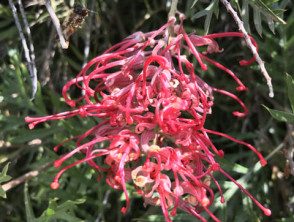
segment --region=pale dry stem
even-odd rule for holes
[[[226,0],[220,0],[224,5],[229,13],[233,16],[233,18],[238,26],[239,30],[243,33],[245,41],[248,47],[249,47],[253,54],[259,66],[262,73],[266,80],[269,90],[269,97],[274,97],[273,87],[272,85],[271,78],[268,73],[265,67],[264,62],[260,57],[257,51],[255,46],[253,45],[247,32],[244,27],[242,20],[239,17],[237,13],[233,8],[231,4]]]

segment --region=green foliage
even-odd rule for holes
[[[48,207],[43,213],[36,221],[39,222],[45,222],[57,220],[57,219],[66,221],[71,222],[79,222],[84,221],[80,218],[76,217],[75,212],[78,208],[78,206],[76,206],[85,202],[85,199],[81,199],[73,201],[69,200],[61,204],[57,204],[57,199],[52,199],[54,200],[49,200],[49,205]]]
[[[275,7],[277,0],[270,0],[266,1],[260,0],[232,0],[234,10],[240,14],[246,30],[250,33],[250,9],[254,10],[253,11],[253,19],[255,28],[259,35],[262,35],[263,29],[262,21],[265,21],[272,32],[274,33],[275,29],[274,21],[283,24],[287,23],[279,16],[283,13],[283,9]],[[208,34],[211,22],[214,14],[218,19],[219,11],[219,0],[213,0],[207,7],[201,10],[194,14],[191,18],[193,20],[203,17],[205,17],[204,28],[204,34]],[[193,8],[200,0],[195,0],[192,4],[191,8]],[[242,1],[242,8],[240,5]]]
[[[30,222],[47,222],[59,220],[71,222],[81,222],[82,220],[75,215],[75,211],[78,207],[77,205],[81,204],[85,202],[85,199],[80,199],[75,201],[67,200],[66,202],[59,204],[57,202],[58,199],[56,198],[49,200],[49,205],[47,209],[42,213],[40,217],[36,218],[33,212],[29,195],[28,190],[28,185],[26,182],[24,189],[24,200],[26,212],[26,220]]]
[[[281,121],[294,124],[294,81],[292,77],[288,74],[286,74],[286,78],[287,92],[290,103],[291,104],[292,112],[288,112],[280,111],[268,108],[269,107],[264,106],[270,113],[272,117],[279,121]]]
[[[293,114],[294,112],[294,79],[288,74],[286,74],[286,80],[287,88],[287,92],[290,103],[292,110]]]
[[[5,198],[6,198],[6,193],[1,186],[1,182],[2,183],[9,181],[11,178],[11,176],[7,175],[8,167],[9,167],[9,163],[7,163],[2,170],[2,172],[0,174],[0,197]]]
[[[212,0],[210,4],[203,10],[200,11],[193,15],[191,19],[194,20],[199,18],[205,16],[204,31],[205,35],[206,34],[209,32],[209,28],[211,23],[211,21],[213,14],[217,17],[218,17],[219,11],[219,6],[218,8],[219,0]],[[196,2],[195,0],[192,6],[192,7],[196,4],[197,0]]]
[[[294,114],[292,113],[285,112],[272,109],[269,108],[265,106],[265,107],[270,113],[272,117],[279,121],[287,122],[290,123],[294,123]]]

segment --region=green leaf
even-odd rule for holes
[[[269,107],[264,106],[270,113],[272,117],[276,119],[277,120],[289,123],[294,123],[294,115],[293,113],[283,112],[285,111],[280,111],[268,108]]]
[[[219,12],[219,8],[218,6],[219,0],[213,0],[205,9],[199,12],[194,15],[193,15],[191,19],[193,20],[201,17],[206,16],[205,20],[204,29],[205,34],[207,34],[209,30],[212,17],[212,16],[214,13],[217,17]]]
[[[287,74],[286,75],[286,80],[287,88],[288,96],[292,110],[293,114],[294,112],[294,80],[291,75]]]
[[[259,8],[260,8],[260,10],[264,13],[262,14],[266,14],[273,18],[273,20],[278,21],[276,22],[281,22],[282,24],[286,24],[286,22],[275,13],[261,0],[249,0],[249,2],[253,5],[254,5]]]
[[[0,174],[0,183],[8,181],[10,178],[11,180],[11,177],[7,175],[8,167],[9,167],[9,163],[7,163]]]
[[[243,0],[241,13],[241,16],[244,23],[244,28],[245,26],[246,31],[250,33],[249,12],[249,5],[247,0]]]
[[[213,14],[213,11],[215,8],[216,3],[218,3],[218,0],[213,0],[205,9],[200,11],[193,15],[191,19],[193,20],[201,17],[206,16],[210,14]]]
[[[253,9],[254,15],[254,24],[257,31],[260,36],[262,35],[262,28],[261,19],[261,15],[260,10],[256,7],[254,5]]]
[[[276,34],[275,33],[275,25],[273,20],[270,16],[266,15],[266,19],[268,24],[269,29],[273,32],[272,33]]]
[[[6,198],[6,193],[0,185],[0,197]]]
[[[208,13],[205,20],[204,27],[204,33],[205,35],[208,34],[211,21],[212,17],[212,13]]]
[[[192,8],[195,6],[198,1],[199,0],[194,0],[194,1],[191,7]]]
[[[8,166],[9,168],[9,163],[7,163],[4,167],[1,173],[0,174],[0,184],[4,182],[6,182],[10,180],[11,178],[8,174],[7,176]],[[6,198],[6,193],[0,185],[0,197]]]
[[[63,220],[71,222],[79,222],[83,221],[79,218],[75,216],[75,212],[73,212],[77,209],[77,205],[81,204],[85,202],[85,199],[79,199],[74,201],[70,200],[67,201],[59,205],[57,203],[57,199],[53,199],[49,201],[49,205],[48,207],[36,221],[37,222],[41,222],[56,221]]]
[[[28,185],[29,184],[25,183],[24,188],[24,202],[25,206],[26,218],[27,222],[35,222],[36,220],[36,218],[35,218],[31,204],[29,195],[28,190]]]
[[[218,5],[219,1],[220,0],[216,0],[214,4],[214,8],[213,12],[217,19],[218,19],[219,13],[219,3]]]
[[[244,174],[248,173],[249,169],[248,168],[237,163],[233,163],[228,160],[229,159],[222,158],[218,158],[217,161],[221,164],[224,169],[225,170],[229,171],[233,171],[237,173]],[[242,156],[238,155],[238,158],[242,159]],[[230,157],[230,161],[232,158],[233,157]]]
[[[209,8],[212,3],[207,7],[207,8],[201,11],[196,13],[196,14],[193,15],[191,19],[194,20],[207,15],[208,12],[206,11],[210,9]]]

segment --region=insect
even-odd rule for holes
[[[86,17],[88,16],[89,10],[81,5],[79,4],[75,4],[72,11],[66,19],[62,25],[63,31],[64,36],[66,40],[69,40],[69,38],[73,33],[77,31],[77,29],[81,27],[82,26],[84,22]]]

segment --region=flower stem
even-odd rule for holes
[[[68,41],[66,41],[63,35],[61,26],[58,18],[53,9],[49,0],[46,0],[45,3],[45,5],[49,14],[56,29],[60,42],[61,45],[63,49],[67,49],[69,45]]]
[[[177,13],[177,8],[178,0],[171,0],[171,4],[169,13],[168,14],[168,21],[171,21],[169,20],[175,17],[175,15],[176,11]],[[168,38],[169,40],[167,41],[170,41],[170,37],[175,35],[173,28],[173,25],[168,28],[169,38]]]
[[[259,66],[261,71],[267,82],[267,83],[269,90],[269,97],[274,97],[273,87],[271,82],[271,78],[268,73],[265,67],[264,62],[260,57],[257,51],[255,46],[253,45],[247,32],[244,27],[243,23],[239,17],[236,11],[234,10],[229,1],[225,0],[221,0],[222,4],[226,7],[227,11],[232,15],[239,28],[239,30],[243,33],[245,41],[248,47],[249,47],[253,54]]]
[[[170,12],[169,10],[168,19],[170,19],[172,17],[174,17],[177,10],[177,8],[178,0],[172,0],[171,3]]]

